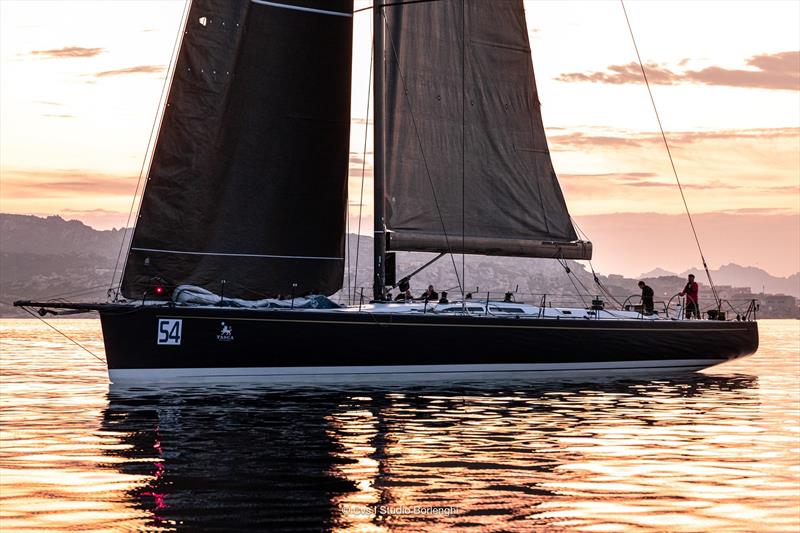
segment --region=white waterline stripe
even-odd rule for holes
[[[337,257],[303,256],[266,255],[262,254],[246,254],[230,253],[202,252],[184,251],[144,248],[132,247],[131,250],[139,251],[160,253],[181,254],[192,255],[242,257],[268,258],[285,259],[325,260],[343,261],[343,258]]]
[[[262,0],[251,0],[252,3],[278,8],[321,14],[352,18],[352,13],[348,13],[304,7],[284,4]]]
[[[156,382],[175,379],[203,378],[207,379],[234,378],[247,380],[259,378],[324,378],[389,375],[410,377],[423,376],[444,378],[459,374],[478,375],[483,379],[489,378],[492,374],[498,377],[522,377],[519,373],[546,374],[561,372],[577,373],[584,372],[591,373],[613,371],[642,372],[657,370],[693,371],[722,363],[726,359],[696,358],[692,359],[675,359],[655,361],[638,360],[634,361],[610,361],[595,363],[541,363],[418,365],[370,365],[352,366],[264,367],[173,368],[109,369],[109,376],[114,383],[137,382]]]

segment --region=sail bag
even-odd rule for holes
[[[576,242],[576,236],[553,168],[544,131],[532,64],[527,26],[521,0],[444,0],[385,6],[384,24],[385,182],[384,210],[389,249],[398,250],[475,253],[479,254],[542,257],[591,258],[591,243]]]
[[[352,27],[352,0],[194,0],[191,4],[123,278],[122,293],[127,298],[141,298],[155,283],[195,285],[226,296],[250,299],[313,292],[332,294],[342,286],[343,276],[349,144]]]

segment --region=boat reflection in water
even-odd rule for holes
[[[185,529],[273,528],[318,530],[356,527],[375,531],[399,527],[428,530],[439,527],[481,528],[502,524],[508,529],[598,527],[710,530],[755,521],[759,511],[769,506],[769,495],[746,490],[748,467],[734,441],[748,424],[747,409],[730,409],[730,405],[758,406],[757,379],[751,376],[694,374],[655,379],[540,384],[514,383],[345,390],[324,389],[236,388],[110,389],[101,432],[120,436],[122,446],[109,446],[106,467],[141,477],[143,483],[128,493],[134,505],[152,516],[146,528]],[[734,515],[724,501],[737,506]]]

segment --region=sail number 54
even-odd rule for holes
[[[182,323],[182,319],[159,319],[158,323],[157,342],[158,345],[181,345]]]

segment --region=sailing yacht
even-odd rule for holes
[[[445,303],[388,301],[387,291],[395,286],[405,291],[413,273],[397,278],[395,251],[590,260],[593,245],[577,238],[550,157],[537,94],[522,0],[442,0],[434,2],[388,2],[373,8],[375,206],[373,295],[369,303],[342,307],[327,297],[342,289],[345,259],[353,22],[353,0],[194,0],[188,9],[166,103],[118,293],[107,303],[16,302],[21,306],[92,311],[100,313],[110,378],[112,382],[266,377],[293,380],[357,377],[370,380],[389,377],[467,377],[550,376],[556,373],[698,370],[755,352],[759,341],[755,320],[691,320],[605,308],[602,304],[573,309],[476,298]]]

